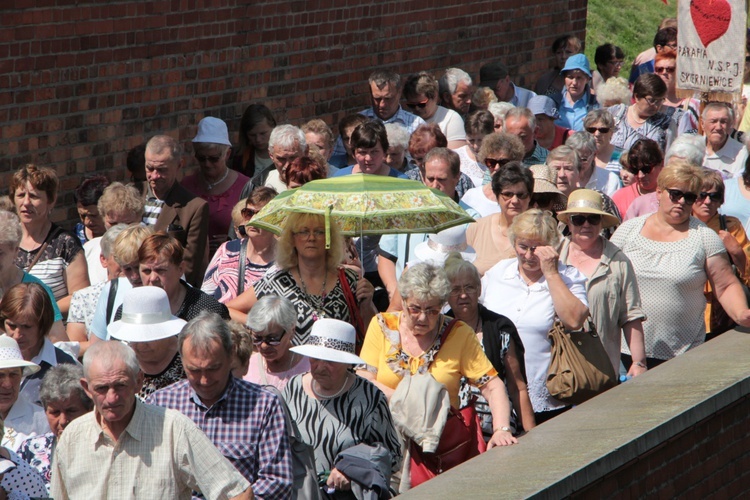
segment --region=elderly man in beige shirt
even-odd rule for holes
[[[152,498],[189,499],[193,491],[201,492],[207,499],[253,499],[250,485],[213,445],[206,435],[190,420],[178,412],[142,403],[135,397],[143,381],[138,362],[131,348],[119,342],[100,342],[89,348],[84,357],[84,377],[80,382],[95,404],[95,411],[77,419],[63,433],[55,451],[52,475],[52,497],[56,499]]]

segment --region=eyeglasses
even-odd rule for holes
[[[545,208],[552,204],[556,200],[558,196],[556,193],[533,193],[531,199],[532,206],[534,203],[540,208]]]
[[[510,159],[503,159],[485,158],[484,161],[485,165],[490,169],[499,168],[504,166],[512,160]]]
[[[723,202],[723,194],[719,192],[707,193],[709,192],[700,192],[697,199],[701,201],[705,200],[707,197],[711,202],[715,202],[719,203]]]
[[[671,74],[675,72],[676,68],[674,67],[656,67],[654,71],[657,74]]]
[[[592,226],[600,224],[602,220],[602,214],[592,214],[584,215],[578,214],[570,216],[569,221],[575,226],[583,226],[586,221]]]
[[[512,199],[513,197],[517,197],[520,200],[524,200],[528,198],[529,198],[530,194],[529,192],[519,192],[521,193],[506,191],[508,192],[501,192],[500,195],[504,200],[508,201]]]
[[[680,199],[684,199],[685,205],[693,205],[698,198],[698,194],[687,192],[680,190],[667,188],[666,190],[672,203],[678,203]]]
[[[655,98],[648,96],[643,97],[643,98],[647,103],[650,106],[654,106],[658,105],[660,106],[665,100],[665,98]]]
[[[593,134],[598,131],[599,133],[604,134],[608,134],[611,129],[608,127],[588,127],[587,126],[586,131],[592,134]]]
[[[474,285],[466,285],[462,286],[458,286],[451,288],[450,293],[453,297],[454,296],[458,297],[464,294],[468,295],[472,295],[478,292],[478,287]]]
[[[286,332],[282,332],[281,334],[275,335],[267,335],[263,336],[251,335],[252,344],[258,346],[265,342],[268,346],[276,346],[280,344],[283,338],[286,334]]]
[[[647,175],[651,173],[654,168],[659,165],[645,165],[647,166],[640,167],[640,168],[632,166],[626,167],[628,168],[625,169],[634,175],[638,175],[639,172],[641,172],[645,175]]]
[[[524,255],[530,251],[532,255],[538,247],[539,246],[530,246],[519,243],[517,243],[516,246],[519,251]]]
[[[434,317],[440,314],[441,310],[438,308],[429,308],[423,309],[417,306],[411,305],[407,305],[408,312],[411,316],[418,317],[424,313],[426,317]]]
[[[407,102],[406,104],[408,108],[415,109],[423,109],[428,105],[429,101],[430,100],[425,100],[427,101],[416,103],[411,103]]]
[[[612,60],[608,61],[608,64],[611,64],[615,66],[619,66],[621,67],[624,63],[624,61],[622,60]]]
[[[220,161],[222,158],[221,156],[213,156],[195,155],[196,160],[200,163],[208,162],[212,163],[216,163]]]
[[[293,235],[297,237],[302,237],[308,239],[312,236],[316,238],[321,238],[325,236],[325,229],[317,229],[313,230],[305,229],[303,230],[293,232]]]
[[[243,218],[247,220],[252,219],[255,215],[259,213],[259,210],[256,210],[248,208],[245,208],[241,210],[241,214]]]

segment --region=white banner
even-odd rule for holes
[[[708,93],[708,100],[718,100],[729,101],[739,97],[742,87],[745,56],[746,8],[745,0],[679,0],[678,9],[678,34],[677,85],[678,94],[684,97],[692,96],[695,92]]]

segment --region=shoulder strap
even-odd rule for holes
[[[105,320],[107,325],[109,325],[111,321],[113,309],[114,309],[115,300],[119,283],[119,278],[116,278],[109,283],[111,283],[109,293],[107,300],[106,316]]]
[[[720,229],[726,231],[727,229],[726,216],[723,214],[719,214]]]
[[[241,295],[244,291],[245,281],[246,257],[249,238],[245,238],[242,240],[241,247],[239,257],[239,269],[237,291],[237,296]]]
[[[30,272],[33,267],[40,259],[49,242],[61,229],[60,227],[53,224],[47,234],[43,243],[39,248],[34,258],[28,267],[27,272]]]

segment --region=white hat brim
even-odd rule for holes
[[[344,352],[334,349],[322,346],[312,345],[301,345],[290,348],[290,351],[315,359],[348,364],[367,364],[360,357],[354,354]]]
[[[22,368],[23,377],[35,374],[41,370],[40,366],[32,362],[26,361],[22,359],[5,359],[0,361],[0,369]]]
[[[127,323],[122,320],[116,321],[109,325],[107,329],[110,336],[116,339],[128,342],[147,342],[165,339],[178,335],[187,322],[177,317],[173,316],[170,320],[163,322],[152,324],[145,324]]]
[[[440,252],[429,247],[428,241],[424,241],[416,246],[414,249],[414,254],[423,262],[432,262],[443,265],[447,259],[448,253]],[[474,262],[476,259],[476,251],[470,246],[468,244],[465,250],[459,252],[463,259],[469,262]]]

